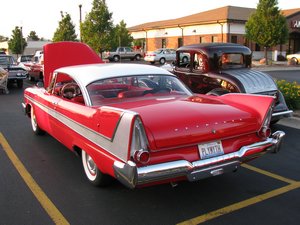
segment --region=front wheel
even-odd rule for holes
[[[293,57],[291,60],[291,61],[293,65],[297,65],[299,63],[297,59],[298,58]]]
[[[31,123],[33,132],[37,135],[43,135],[45,133],[39,126],[37,122],[37,120],[33,109],[31,106]]]
[[[102,173],[98,168],[92,157],[88,155],[85,151],[82,150],[82,154],[81,152],[83,166],[85,173],[88,179],[93,185],[98,186],[104,186],[108,185],[111,181],[111,177],[108,175]]]
[[[18,79],[17,82],[17,87],[19,88],[23,88],[23,80],[22,79]]]

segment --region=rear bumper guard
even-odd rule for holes
[[[240,167],[241,163],[259,156],[267,152],[278,152],[283,138],[286,134],[282,131],[276,131],[266,140],[262,142],[258,142],[247,146],[243,146],[239,151],[207,159],[191,162],[184,160],[180,160],[141,167],[137,167],[135,163],[131,161],[124,163],[117,160],[114,164],[114,172],[117,179],[126,186],[130,188],[133,188],[137,186],[153,182],[182,177],[186,177],[190,181],[194,181],[236,170]]]

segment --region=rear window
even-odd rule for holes
[[[221,57],[221,68],[225,69],[232,68],[241,68],[245,67],[245,63],[243,54],[237,53],[223,53]]]

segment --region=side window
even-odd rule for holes
[[[80,103],[83,103],[83,99],[80,88],[79,87],[77,83],[70,77],[66,74],[63,74],[59,73],[54,76],[51,84],[52,86],[52,92],[53,94],[66,100],[70,100],[72,101],[80,99]]]
[[[189,69],[190,63],[190,53],[188,52],[179,52],[178,57],[177,55],[178,59],[177,58],[178,62],[177,64],[179,68],[184,68]]]
[[[195,53],[194,57],[193,68],[194,71],[199,73],[203,73],[207,72],[207,61],[205,57],[201,54],[199,53]]]
[[[119,52],[124,52],[124,48],[119,48]]]

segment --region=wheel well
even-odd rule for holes
[[[74,147],[73,145],[73,152],[77,155],[75,156],[81,157],[81,155],[82,149],[79,147],[75,145]]]
[[[26,104],[25,111],[25,115],[27,115],[30,119],[31,117],[31,110],[32,106],[30,104]]]

